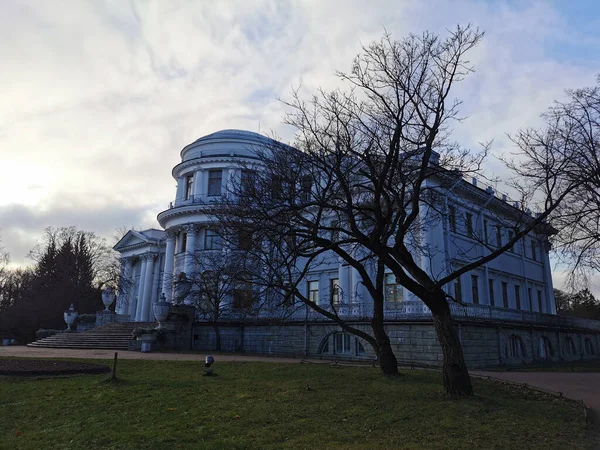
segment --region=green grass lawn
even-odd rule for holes
[[[581,406],[524,389],[475,379],[476,398],[455,401],[444,398],[439,372],[413,370],[393,379],[382,377],[375,368],[269,363],[215,363],[216,376],[202,377],[203,365],[197,362],[147,361],[119,360],[119,383],[106,382],[108,375],[81,375],[72,377],[24,379],[0,377],[0,449],[170,449],[273,448],[342,449],[454,448],[511,449],[594,448],[586,431]]]

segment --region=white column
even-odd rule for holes
[[[140,321],[147,321],[148,319],[151,305],[152,289],[153,280],[154,262],[156,258],[156,254],[150,254],[146,256],[147,261],[144,280],[144,288],[143,292],[141,313],[140,317]]]
[[[187,234],[185,259],[184,268],[186,274],[190,279],[193,274],[195,263],[195,257],[196,241],[197,233],[196,229],[193,225],[189,225],[184,227]]]
[[[197,198],[202,197],[204,194],[204,171],[205,170],[201,169],[196,171],[194,175],[193,188],[193,195]]]
[[[151,305],[149,313],[146,321],[151,322],[155,321],[155,317],[154,315],[153,308],[154,304],[159,301],[158,290],[159,281],[160,275],[160,255],[157,255],[156,262],[154,265],[154,270],[155,270],[153,278],[152,290],[151,301]]]
[[[134,319],[134,321],[140,321],[141,313],[143,302],[144,287],[145,285],[146,268],[148,264],[148,261],[144,254],[141,257],[142,264],[141,265],[140,279],[137,292],[136,305]]]
[[[163,293],[165,294],[167,302],[172,302],[172,289],[173,275],[174,265],[175,237],[172,231],[167,231],[166,246],[166,250],[164,267],[163,280]]]

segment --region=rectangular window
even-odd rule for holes
[[[187,249],[187,233],[183,232],[182,232],[180,253],[181,252],[185,252]]]
[[[308,300],[313,303],[318,304],[319,296],[319,282],[317,281],[308,281]]]
[[[250,308],[253,303],[253,285],[251,281],[247,280],[237,281],[234,286],[233,293],[233,307],[238,309],[243,308]]]
[[[385,301],[389,303],[397,303],[402,302],[403,298],[403,293],[402,286],[397,283],[395,274],[385,274]]]
[[[254,193],[254,189],[256,185],[256,172],[249,170],[241,170],[240,188],[240,192],[244,194],[249,195]]]
[[[253,234],[250,230],[240,229],[237,236],[237,247],[241,250],[251,250],[253,246]]]
[[[489,279],[488,282],[489,292],[489,296],[490,306],[495,306],[494,287],[494,281],[493,279]]]
[[[330,287],[331,303],[335,305],[336,304],[341,304],[340,297],[339,279],[335,278],[334,279],[330,279]]]
[[[457,231],[456,222],[456,208],[453,206],[449,206],[448,211],[449,223],[449,227],[451,232],[455,232]]]
[[[221,242],[220,237],[217,231],[210,229],[206,229],[204,239],[204,248],[208,250],[213,250],[221,248]]]
[[[501,282],[502,288],[502,292],[503,306],[504,308],[508,308],[509,304],[508,303],[508,284],[505,282]]]
[[[542,305],[542,292],[541,290],[537,290],[537,294],[538,310],[541,314],[543,312]]]
[[[485,244],[489,244],[488,227],[488,223],[487,219],[484,219],[483,224],[484,238],[484,242]]]
[[[186,185],[185,200],[187,200],[191,198],[193,190],[193,177],[192,175],[188,175],[187,177],[186,175]]]
[[[279,199],[282,197],[283,189],[283,185],[281,176],[273,175],[271,179],[271,198],[274,199]]]
[[[472,298],[472,303],[475,304],[479,304],[479,295],[478,280],[478,276],[474,275],[471,275]]]
[[[473,238],[473,218],[471,213],[467,212],[465,215],[465,217],[466,233],[468,237]]]
[[[454,286],[454,290],[455,300],[459,302],[463,301],[462,300],[462,289],[460,277],[459,277],[455,279]]]
[[[520,288],[520,286],[519,285],[515,285],[514,287],[515,295],[516,309],[520,310],[521,308]]]
[[[507,232],[508,236],[508,241],[512,240],[514,237],[514,233],[512,230],[508,230]],[[515,252],[515,245],[517,245],[518,244],[514,244],[514,245],[510,247],[509,251],[513,253]]]
[[[304,202],[309,202],[311,198],[312,186],[312,181],[310,177],[308,176],[303,176],[301,182],[301,201]]]
[[[502,230],[500,225],[497,225],[496,228],[496,245],[497,247],[501,247],[502,245]]]
[[[537,250],[536,241],[532,239],[531,242],[531,258],[535,261],[537,261]]]
[[[222,175],[222,170],[209,170],[208,175],[209,175],[208,180],[208,196],[217,196],[221,195]]]

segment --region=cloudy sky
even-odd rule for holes
[[[273,132],[290,141],[294,131],[280,123],[285,110],[278,99],[288,97],[292,87],[302,86],[306,93],[338,86],[334,70],[347,70],[360,46],[380,37],[385,28],[397,39],[426,30],[442,33],[458,24],[472,23],[487,32],[484,42],[469,55],[477,70],[456,89],[455,95],[464,101],[462,112],[470,118],[456,129],[455,138],[472,149],[481,141],[494,139],[494,152],[511,150],[504,133],[539,124],[539,114],[567,89],[593,85],[600,66],[600,6],[596,1],[456,1],[242,0],[198,1],[0,0],[0,238],[14,265],[30,264],[26,256],[45,227],[73,225],[111,239],[118,227],[157,227],[156,216],[175,197],[175,183],[170,174],[183,146],[203,135],[225,128],[239,128],[266,133]]]

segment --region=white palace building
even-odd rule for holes
[[[548,236],[532,233],[512,249],[477,270],[463,275],[453,286],[453,293],[466,305],[452,304],[453,315],[457,320],[467,363],[476,366],[530,362],[540,359],[577,359],[597,355],[600,347],[600,326],[595,322],[556,316],[550,265]],[[162,292],[168,301],[173,301],[173,278],[183,272],[191,277],[203,251],[219,249],[220,242],[214,219],[208,214],[207,206],[228,192],[236,179],[240,180],[242,167],[256,160],[255,150],[271,143],[270,139],[257,133],[239,130],[223,130],[201,138],[181,149],[181,162],[172,169],[172,176],[178,182],[174,200],[157,218],[160,228],[141,231],[130,230],[114,247],[121,257],[121,276],[132,287],[119,293],[116,313],[138,322],[154,321],[152,304],[159,302]],[[236,322],[235,315],[223,318],[221,342],[223,350],[278,354],[318,355],[369,359],[373,355],[367,345],[310,310],[300,312],[284,325],[273,326],[265,317],[246,318],[244,324]],[[422,262],[431,271],[442,271],[446,267],[464,263],[464,255],[484,255],[485,248],[473,234],[485,229],[485,239],[497,246],[510,237],[510,230],[497,223],[498,210],[488,216],[487,211],[502,204],[508,220],[512,206],[503,195],[463,179],[448,199],[447,219],[425,233],[429,245],[436,248],[435,257]],[[388,332],[400,360],[437,364],[441,357],[427,307],[399,286],[391,274],[386,280],[386,319],[389,323]],[[331,262],[310,273],[302,287],[311,299],[328,298],[337,287],[343,292],[360,292],[337,312],[369,330],[365,312],[369,310],[369,296],[362,288],[357,272],[331,258]],[[215,347],[214,329],[199,319],[193,325],[191,348],[207,351]],[[235,299],[231,298],[229,311],[235,311]]]

